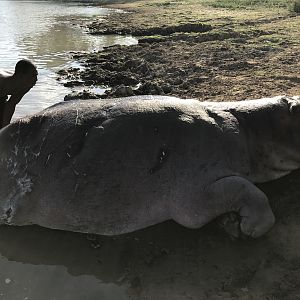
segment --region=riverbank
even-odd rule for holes
[[[154,1],[136,1],[108,6],[123,9],[127,13],[113,14],[90,23],[89,27],[92,34],[131,34],[139,38],[139,45],[109,47],[99,52],[75,54],[74,58],[80,61],[87,68],[63,70],[59,73],[68,85],[81,86],[86,91],[67,96],[66,99],[79,98],[99,98],[147,94],[175,95],[185,98],[195,97],[200,100],[223,101],[266,97],[284,94],[291,95],[300,94],[299,60],[300,40],[300,16],[291,11],[287,6],[273,6],[271,1],[265,1],[266,6],[242,7],[234,6],[235,1],[228,0],[224,8],[221,1],[168,1],[158,0]],[[282,179],[259,186],[268,196],[276,217],[276,224],[269,234],[257,240],[245,240],[233,241],[212,223],[198,230],[186,229],[172,222],[163,223],[132,234],[111,238],[92,236],[90,243],[95,248],[98,278],[126,286],[129,299],[183,300],[187,299],[230,300],[291,300],[300,299],[300,209],[299,200],[300,173],[296,172]],[[94,87],[107,87],[106,94],[94,94]]]
[[[300,48],[300,17],[287,8],[263,7],[230,10],[221,8],[215,8],[190,1],[184,3],[177,1],[170,2],[164,1],[146,2],[139,1],[116,5],[127,13],[117,13],[93,22],[88,26],[92,34],[130,34],[139,38],[139,44],[132,46],[116,46],[107,48],[100,52],[75,55],[86,67],[85,71],[73,69],[61,72],[68,85],[84,85],[87,93],[69,95],[67,99],[73,98],[106,97],[152,94],[171,95],[187,98],[195,97],[201,100],[219,101],[258,98],[285,94],[290,95],[300,94],[299,60],[298,55]],[[104,95],[92,95],[88,91],[89,86],[99,86],[109,88]]]

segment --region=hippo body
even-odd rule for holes
[[[77,100],[57,104],[31,117],[18,120],[0,131],[0,223],[15,225],[36,224],[50,228],[107,235],[116,235],[130,232],[171,219],[189,228],[198,228],[226,212],[237,212],[240,216],[240,228],[243,233],[255,238],[267,232],[275,222],[266,195],[253,184],[272,180],[287,174],[300,166],[300,114],[297,110],[300,102],[299,97],[280,97],[248,101],[216,103],[157,96],[138,96],[128,98],[100,100]]]

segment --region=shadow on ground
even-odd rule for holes
[[[298,299],[300,295],[300,204],[298,200],[299,190],[300,172],[295,172],[285,178],[260,186],[270,198],[277,219],[276,226],[265,236],[256,240],[243,240],[233,241],[213,223],[196,230],[187,229],[170,221],[130,234],[114,237],[99,236],[45,229],[37,226],[18,227],[0,226],[0,235],[1,270],[0,279],[0,287],[3,299],[52,299],[56,297],[60,299],[129,299],[244,299]]]

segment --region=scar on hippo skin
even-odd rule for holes
[[[168,149],[164,148],[160,148],[159,153],[158,153],[155,165],[149,171],[149,172],[151,175],[158,171],[162,168],[163,165],[169,157],[170,151]]]
[[[12,216],[12,208],[11,207],[9,208],[5,211],[5,216],[6,214],[5,219],[5,223],[8,224],[9,224]]]
[[[299,100],[292,99],[283,97],[283,98],[280,100],[286,104],[289,111],[290,115],[293,115],[299,112],[300,111]]]
[[[46,160],[45,159],[44,166],[46,167],[47,166],[52,155],[52,153],[49,153]]]
[[[66,154],[69,158],[73,158],[79,154],[81,154],[80,153],[84,146],[84,142],[85,135],[83,136],[75,142],[69,145],[68,145]]]

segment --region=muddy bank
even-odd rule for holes
[[[147,25],[147,28],[125,27],[132,18],[132,14],[122,14],[117,27],[115,23],[108,27],[110,23],[90,24],[93,33],[129,33],[139,36],[139,44],[130,46],[115,46],[107,48],[100,52],[74,55],[74,59],[80,60],[86,68],[82,71],[78,69],[62,70],[59,74],[67,81],[66,85],[82,86],[86,89],[86,93],[69,95],[65,99],[96,97],[102,98],[148,94],[171,95],[186,98],[195,98],[212,101],[239,100],[266,97],[285,94],[290,95],[300,94],[299,84],[300,80],[298,71],[300,66],[297,54],[300,46],[287,37],[275,36],[273,31],[260,29],[247,22],[238,25],[228,22],[228,24],[201,23],[198,21],[169,26],[165,25],[160,27]],[[99,86],[109,88],[104,95],[96,95],[89,93],[89,86]],[[283,18],[275,18],[269,22],[281,22]],[[286,19],[298,19],[294,16],[287,16]],[[265,24],[260,19],[257,24]],[[113,19],[114,14],[109,20]]]
[[[112,14],[108,16],[101,22],[94,22],[89,25],[90,34],[97,35],[121,34],[122,35],[130,34],[134,36],[142,36],[161,35],[165,36],[173,34],[179,32],[205,32],[211,30],[212,26],[208,24],[203,24],[196,21],[190,23],[186,23],[173,25],[169,25],[163,24],[160,26],[156,26],[152,27],[145,24],[139,27],[130,23],[130,20],[135,18],[134,14],[138,12],[127,12],[125,13],[118,13]]]

